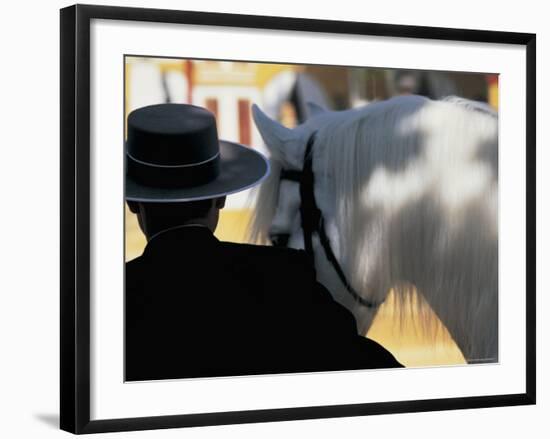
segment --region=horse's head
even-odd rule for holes
[[[319,107],[309,104],[313,114],[305,123],[293,129],[287,128],[267,116],[254,104],[253,109],[253,117],[270,153],[270,159],[274,170],[270,179],[264,187],[259,201],[265,217],[261,223],[257,221],[255,225],[259,237],[266,241],[270,241],[274,245],[283,245],[296,248],[303,248],[303,240],[300,222],[300,200],[299,185],[293,180],[281,178],[281,171],[293,171],[297,173],[302,171],[304,160],[304,155],[307,142],[318,129],[323,118],[318,116],[325,112]],[[320,205],[324,205],[326,197],[320,189],[323,177],[316,171],[316,183],[315,194]],[[315,151],[316,157],[322,152]],[[320,163],[316,159],[315,164]],[[270,192],[268,197],[266,191]]]
[[[312,169],[314,177],[314,199],[322,215],[324,227],[332,251],[338,263],[342,264],[342,272],[347,276],[344,257],[341,251],[341,237],[336,219],[340,207],[334,192],[334,173],[338,171],[332,167],[326,156],[334,141],[330,139],[330,126],[353,117],[355,110],[341,111],[329,111],[313,104],[309,104],[310,116],[307,121],[293,129],[287,128],[267,116],[254,104],[253,109],[253,117],[270,153],[272,172],[267,182],[261,187],[256,208],[253,226],[254,239],[264,242],[270,242],[274,245],[298,248],[304,248],[304,236],[300,210],[301,200],[299,179],[303,171],[306,148],[309,141],[311,150]],[[361,306],[353,296],[338,273],[321,244],[318,232],[312,238],[318,280],[329,289],[334,298],[353,312],[361,323],[361,330],[369,326],[377,306]]]

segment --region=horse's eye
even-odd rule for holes
[[[290,234],[286,233],[272,233],[274,234],[270,234],[270,239],[273,246],[278,247],[287,247],[290,236]]]

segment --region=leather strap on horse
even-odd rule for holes
[[[330,241],[325,229],[324,219],[315,199],[314,190],[313,155],[313,146],[315,141],[316,131],[308,139],[304,156],[303,167],[302,171],[288,170],[282,170],[279,178],[295,181],[300,184],[300,196],[301,200],[300,211],[305,251],[314,267],[314,255],[312,239],[313,233],[317,232],[326,256],[328,260],[332,265],[341,281],[349,293],[357,302],[366,307],[371,308],[377,308],[380,304],[363,298],[352,288],[331,248]]]

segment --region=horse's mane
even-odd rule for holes
[[[278,198],[279,180],[280,172],[282,168],[281,162],[277,158],[273,156],[269,158],[270,164],[270,174],[262,183],[259,187],[253,191],[255,198],[255,206],[253,210],[248,229],[248,241],[258,244],[269,244],[268,232],[272,222],[277,206]]]
[[[403,115],[412,113],[431,100],[418,96],[396,97],[387,101],[377,102],[353,111],[347,111],[347,120],[342,121],[342,118],[328,118],[318,137],[322,139],[322,146],[333,152],[330,157],[325,155],[324,171],[328,171],[331,163],[334,163],[334,169],[346,170],[342,175],[348,175],[348,171],[355,161],[349,155],[356,155],[362,152],[368,155],[375,147],[363,148],[357,138],[357,134],[364,125],[368,125],[367,133],[373,138],[381,138],[386,141],[387,129]],[[268,242],[267,234],[277,206],[279,181],[279,174],[282,167],[280,156],[270,156],[271,170],[270,175],[254,193],[256,203],[249,229],[249,239],[254,242],[264,243]],[[450,96],[442,99],[442,102],[447,102],[467,109],[481,112],[493,117],[498,115],[491,107],[484,103],[470,100],[455,96]],[[351,177],[345,182],[341,180],[339,186],[344,193],[350,188],[354,189],[355,183]],[[340,147],[331,149],[329,143],[336,140]],[[377,126],[373,123],[376,118],[383,119],[381,126]],[[370,166],[363,170],[363,174],[367,173],[372,167]],[[396,156],[401,155],[398,150]],[[383,153],[388,151],[382,148]],[[405,136],[400,137],[406,141]],[[330,135],[325,138],[325,133]],[[383,129],[384,133],[380,134]]]
[[[488,299],[478,298],[469,302],[460,298],[459,294],[478,294],[463,290],[473,284],[491,288],[494,278],[493,261],[483,260],[496,258],[495,249],[486,246],[496,245],[497,178],[496,112],[487,105],[455,97],[434,101],[418,96],[407,96],[374,103],[348,113],[346,117],[326,118],[316,137],[314,167],[325,172],[331,185],[332,197],[337,201],[335,215],[340,242],[346,250],[341,256],[341,263],[354,288],[363,294],[385,295],[387,291],[376,291],[378,286],[391,287],[402,310],[413,306],[421,317],[428,315],[424,301],[412,296],[414,290],[407,281],[386,286],[384,279],[415,279],[419,290],[427,283],[446,293],[434,298],[458,307]],[[280,163],[275,156],[272,160],[272,177],[261,186],[252,222],[251,235],[256,242],[264,242],[276,208]],[[463,159],[468,153],[481,164],[470,177],[471,193],[461,193],[461,179],[455,193],[441,182],[456,172],[450,158]],[[427,154],[438,154],[447,168],[436,175],[432,172],[423,172]],[[445,260],[439,267],[420,266],[418,261],[431,260],[435,248]],[[456,322],[458,332],[465,331],[464,325],[475,325],[475,309],[468,309],[455,314],[471,315],[471,322]],[[494,191],[475,191],[477,179],[485,188],[487,181]],[[466,265],[478,264],[486,270],[461,270]],[[453,272],[473,273],[476,278],[458,278]],[[372,284],[372,271],[367,267],[376,267],[378,283]],[[467,243],[455,242],[454,237],[467,238]],[[424,236],[416,236],[419,230]]]

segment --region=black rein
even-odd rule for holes
[[[348,281],[339,263],[332,250],[328,236],[325,229],[324,219],[322,213],[318,207],[315,199],[314,190],[313,155],[313,149],[316,131],[309,138],[306,147],[302,171],[290,170],[281,170],[280,178],[293,181],[299,183],[300,196],[301,200],[300,211],[305,251],[314,267],[314,255],[312,239],[314,233],[317,233],[327,258],[332,265],[341,281],[351,296],[359,303],[368,308],[376,308],[381,304],[372,301],[366,300],[355,291]]]

